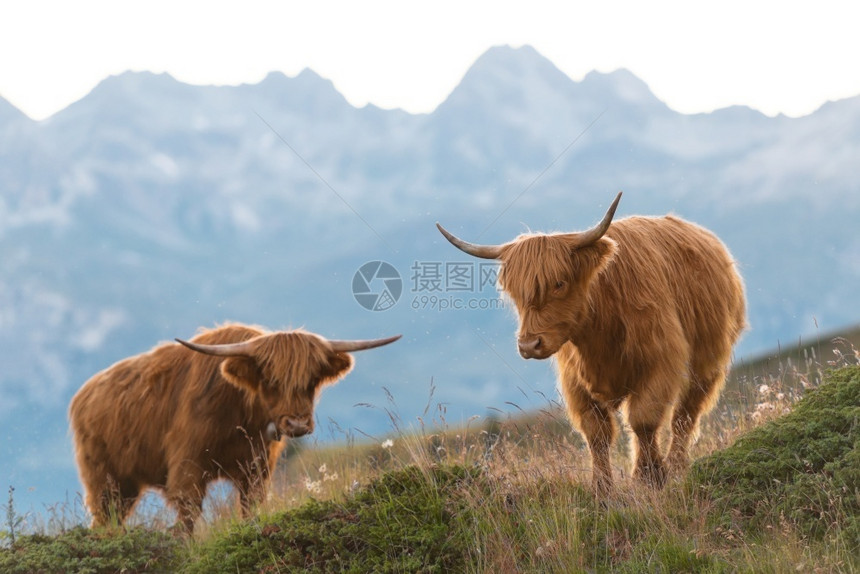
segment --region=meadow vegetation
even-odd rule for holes
[[[597,500],[589,489],[589,457],[581,440],[571,432],[560,407],[551,401],[543,411],[502,420],[490,417],[455,428],[422,427],[418,432],[397,431],[385,440],[325,448],[291,448],[278,474],[272,492],[253,520],[242,521],[226,495],[216,499],[191,540],[173,536],[165,527],[170,517],[150,516],[129,527],[93,531],[67,519],[36,527],[16,514],[11,490],[0,532],[0,572],[604,572],[723,572],[752,571],[854,572],[860,569],[860,370],[853,344],[859,332],[833,343],[799,347],[760,362],[738,365],[716,410],[704,420],[691,471],[658,492],[628,480],[627,443],[620,444],[613,456],[619,487],[609,499]]]

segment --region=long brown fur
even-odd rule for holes
[[[274,421],[281,431],[296,436],[313,430],[313,405],[321,388],[344,377],[354,365],[350,354],[332,351],[325,338],[300,330],[270,333],[259,327],[231,324],[200,332],[192,341],[201,344],[224,344],[256,339],[255,356],[222,358],[198,353],[176,343],[162,344],[145,353],[118,362],[87,381],[72,399],[69,412],[80,476],[86,492],[85,501],[97,527],[115,520],[121,523],[129,516],[144,488],[160,489],[178,513],[178,525],[190,532],[200,512],[208,483],[225,478],[236,486],[244,515],[265,496],[270,477],[286,442],[273,439],[266,429]]]
[[[623,410],[638,440],[634,475],[657,486],[664,484],[668,470],[686,468],[689,447],[695,436],[701,416],[713,408],[723,387],[733,346],[746,325],[744,287],[733,260],[721,240],[703,228],[673,216],[655,218],[632,217],[612,222],[604,236],[591,245],[581,246],[579,233],[522,235],[501,248],[499,284],[516,305],[520,323],[517,340],[535,345],[534,358],[556,357],[559,383],[572,423],[584,434],[592,454],[594,487],[602,493],[613,487],[608,451],[618,432],[613,411]],[[659,431],[670,421],[673,435],[667,457],[658,443]]]

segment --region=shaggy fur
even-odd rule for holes
[[[560,386],[571,420],[585,437],[592,455],[594,489],[603,494],[613,488],[609,451],[618,431],[613,411],[623,410],[637,439],[634,475],[658,487],[666,481],[667,469],[684,469],[688,463],[688,449],[695,436],[701,416],[714,406],[722,389],[735,342],[746,325],[744,287],[733,260],[724,245],[710,231],[672,216],[656,218],[632,217],[613,222],[601,239],[583,246],[581,233],[523,235],[501,247],[499,285],[515,303],[519,318],[518,339],[523,357],[543,359],[555,355]],[[666,457],[658,442],[659,430],[671,421],[672,440]]]
[[[224,344],[256,339],[254,356],[221,358],[198,353],[176,343],[161,344],[148,352],[121,361],[90,378],[71,400],[70,417],[80,475],[86,492],[85,500],[96,526],[127,519],[144,488],[160,489],[178,513],[178,524],[189,532],[200,513],[208,483],[223,478],[235,484],[244,516],[262,499],[284,442],[273,438],[267,428],[273,421],[282,433],[295,437],[313,430],[313,404],[322,387],[345,376],[354,364],[350,354],[332,351],[325,338],[300,330],[269,333],[258,327],[231,324],[200,332],[191,342],[202,344]]]

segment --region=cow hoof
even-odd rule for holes
[[[604,501],[614,492],[614,487],[611,479],[605,478],[599,478],[595,477],[592,482],[592,489],[597,499]]]
[[[657,489],[662,489],[665,485],[667,481],[668,475],[667,471],[664,465],[660,464],[651,464],[637,469],[636,478],[650,487]]]

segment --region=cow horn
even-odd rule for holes
[[[364,340],[330,340],[328,341],[334,351],[339,352],[352,352],[374,348],[386,345],[400,339],[402,335],[397,335],[388,338]]]
[[[620,191],[604,216],[601,222],[589,230],[577,234],[581,246],[585,246],[593,244],[603,236],[609,228],[622,195]]]
[[[176,338],[175,340],[186,347],[192,350],[209,355],[230,357],[237,356],[243,356],[248,357],[252,355],[254,350],[254,345],[253,340],[249,340],[236,343],[208,345],[189,342]]]
[[[503,246],[499,245],[481,245],[469,243],[458,238],[449,232],[437,222],[436,225],[439,230],[451,244],[466,253],[480,258],[489,259],[497,259],[501,256]]]

